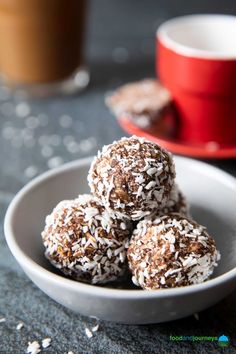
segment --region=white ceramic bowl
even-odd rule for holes
[[[8,245],[17,261],[32,281],[44,292],[54,300],[76,312],[90,316],[96,316],[101,319],[123,323],[135,324],[156,323],[181,318],[202,310],[216,303],[236,288],[236,220],[235,216],[236,196],[236,180],[225,172],[198,161],[180,157],[175,157],[178,183],[190,201],[192,215],[200,222],[206,225],[216,240],[217,246],[221,253],[222,258],[211,280],[202,284],[173,289],[152,291],[116,289],[112,288],[88,285],[68,279],[58,273],[47,261],[44,257],[40,233],[44,226],[45,217],[60,200],[74,198],[80,193],[88,192],[86,177],[91,159],[78,160],[46,173],[33,180],[18,193],[9,206],[5,220],[5,233]]]

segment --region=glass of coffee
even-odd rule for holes
[[[4,79],[10,87],[24,89],[28,94],[45,95],[56,93],[73,93],[87,86],[89,79],[89,75],[84,65],[83,50],[83,45],[86,11],[86,0],[0,0],[0,72]]]

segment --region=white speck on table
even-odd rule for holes
[[[51,344],[51,338],[46,338],[42,340],[42,347],[45,348],[49,347]]]
[[[32,341],[34,342],[28,342],[28,346],[26,352],[30,354],[37,354],[41,351],[39,343],[36,341]]]
[[[16,327],[17,330],[21,330],[24,326],[24,323],[23,322],[19,322],[17,326]]]
[[[89,339],[93,337],[93,335],[92,331],[88,328],[86,326],[85,331],[85,333],[86,335]]]

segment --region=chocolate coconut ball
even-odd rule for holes
[[[114,280],[122,274],[125,269],[126,261],[126,252],[128,247],[130,232],[130,227],[128,223],[122,220],[116,218],[112,218],[104,208],[97,202],[95,198],[89,195],[82,195],[74,200],[68,200],[60,202],[46,219],[46,226],[42,233],[42,237],[45,248],[45,255],[53,265],[59,269],[65,274],[70,276],[75,279],[91,283],[103,283]]]
[[[152,122],[160,119],[165,116],[166,113],[171,111],[172,107],[172,99],[168,90],[156,80],[152,79],[145,79],[140,81],[126,84],[118,88],[113,94],[106,98],[106,104],[117,118],[125,117],[135,122],[135,123],[143,128],[148,127]]]
[[[206,228],[200,225],[196,222],[176,213],[172,213],[153,220],[144,220],[139,223],[133,234],[128,251],[128,262],[133,275],[132,279],[134,284],[148,290],[155,289],[179,287],[194,284],[202,283],[210,277],[220,258],[220,254],[216,249],[215,240],[207,233]]]
[[[179,188],[177,184],[174,184],[171,190],[169,198],[167,201],[165,206],[160,210],[159,209],[152,214],[152,218],[156,218],[162,215],[165,215],[174,212],[174,213],[178,213],[184,216],[189,216],[189,206],[187,202],[186,198],[183,193]]]
[[[151,213],[155,210],[163,208],[167,201],[174,183],[175,173],[175,169],[171,154],[156,144],[147,140],[133,136],[129,138],[124,138],[109,145],[103,147],[102,151],[94,160],[89,171],[88,180],[92,193],[99,199],[102,205],[113,215],[123,218],[128,218],[132,220],[138,220]]]

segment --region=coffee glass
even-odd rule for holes
[[[86,9],[86,0],[0,0],[0,69],[1,75],[8,85],[14,89],[20,88],[31,94],[47,95],[53,93],[71,93],[79,90],[83,88],[88,84],[89,78],[88,72],[84,64],[83,49]]]
[[[162,83],[171,91],[179,116],[180,122],[178,132],[179,138],[186,142],[199,144],[213,142],[222,145],[236,145],[236,16],[224,15],[190,15],[170,20],[161,25],[157,32],[157,52],[156,59],[157,71]]]

